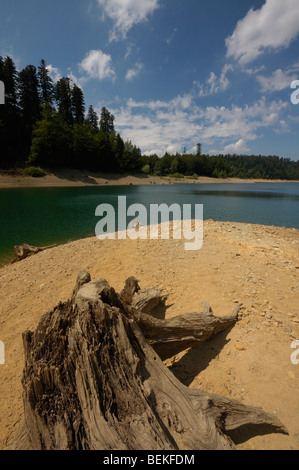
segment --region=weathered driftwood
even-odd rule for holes
[[[103,279],[91,282],[89,273],[81,272],[78,277],[78,281],[70,301],[60,304],[51,312],[43,316],[35,332],[25,332],[23,338],[25,353],[25,364],[23,380],[24,417],[11,449],[82,450],[167,450],[234,449],[235,445],[226,433],[245,424],[268,424],[274,432],[288,433],[276,416],[263,412],[260,408],[249,407],[226,398],[187,388],[179,381],[163,363],[157,352],[163,351],[163,356],[168,355],[161,345],[163,341],[173,350],[184,349],[215,334],[235,322],[237,318],[236,312],[230,317],[216,318],[207,305],[202,314],[191,314],[165,321],[152,317],[150,307],[146,313],[134,308],[141,293],[137,280],[129,279],[120,295]],[[158,294],[152,290],[142,292],[142,308],[150,304]],[[158,295],[163,304],[166,298]]]
[[[23,245],[17,245],[14,247],[15,257],[13,261],[12,260],[13,263],[24,259],[33,254],[35,254],[53,247],[57,246],[58,245],[53,245],[42,247],[37,247],[26,244],[21,244]]]

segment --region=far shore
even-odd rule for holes
[[[45,170],[45,176],[36,178],[22,175],[7,171],[0,171],[0,189],[9,188],[55,187],[110,186],[148,185],[190,184],[237,184],[270,183],[299,182],[299,181],[279,180],[255,179],[225,178],[215,178],[204,176],[200,176],[196,178],[191,177],[177,178],[167,176],[163,177],[142,175],[112,174],[107,174],[99,172],[83,171],[68,169],[62,169],[58,170]]]

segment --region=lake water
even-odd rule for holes
[[[113,205],[117,212],[118,196],[127,196],[127,206],[136,203],[143,204],[149,209],[150,204],[182,204],[204,204],[204,219],[213,219],[219,221],[228,221],[270,225],[299,229],[299,183],[259,183],[257,184],[222,184],[129,186],[58,188],[0,189],[0,265],[7,263],[14,257],[13,247],[18,244],[27,243],[36,246],[42,246],[74,240],[95,233],[95,227],[100,218],[95,216],[96,207],[104,202]]]

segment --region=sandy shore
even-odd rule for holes
[[[0,188],[45,187],[67,187],[90,186],[134,185],[177,184],[215,184],[244,183],[275,182],[287,182],[282,180],[260,180],[232,178],[213,178],[202,176],[195,178],[188,177],[182,178],[158,177],[148,176],[144,175],[136,176],[116,174],[106,174],[93,172],[66,169],[57,171],[45,170],[45,176],[39,178],[35,178],[27,176],[15,175],[8,172],[0,171]]]
[[[202,302],[207,301],[217,316],[231,313],[238,302],[242,304],[240,319],[234,328],[217,336],[213,340],[179,355],[166,362],[176,376],[187,385],[229,397],[245,403],[261,407],[266,411],[276,414],[289,430],[289,436],[275,434],[252,437],[249,430],[237,433],[233,436],[245,449],[299,449],[299,402],[298,398],[299,366],[291,363],[291,343],[299,338],[299,230],[224,222],[209,221],[204,221],[204,244],[199,252],[184,251],[184,240],[108,240],[100,241],[95,238],[86,238],[39,253],[21,262],[0,268],[0,339],[5,345],[5,365],[0,365],[0,449],[5,448],[13,439],[23,412],[21,379],[24,362],[22,334],[26,329],[34,330],[42,314],[54,308],[57,303],[70,298],[79,270],[89,270],[93,279],[104,278],[120,293],[127,277],[134,275],[139,279],[141,288],[155,286],[164,287],[169,294],[169,305],[168,316],[194,311],[201,311]]]

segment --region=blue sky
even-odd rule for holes
[[[38,65],[41,59],[45,59],[53,79],[68,75],[83,89],[87,108],[91,103],[98,112],[105,106],[115,115],[115,126],[125,140],[129,139],[145,153],[156,153],[161,156],[166,152],[195,151],[197,143],[201,142],[204,153],[273,154],[299,160],[299,105],[291,104],[291,83],[299,78],[299,0],[51,0],[2,0],[0,8],[0,56],[11,55],[20,70],[28,64]]]

